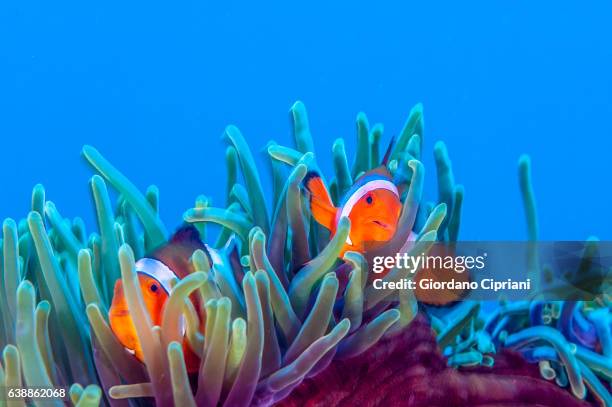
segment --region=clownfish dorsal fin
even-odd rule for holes
[[[387,167],[383,165],[382,165],[368,171],[364,173],[358,178],[354,181],[357,182],[361,179],[374,175],[385,178],[389,180],[392,180],[392,176]]]
[[[395,142],[396,138],[394,135],[391,139],[381,163],[382,166],[387,166],[388,163],[394,146],[395,146]]]
[[[178,229],[172,236],[170,240],[171,243],[184,243],[188,242],[195,243],[201,243],[201,238],[199,232],[195,226],[191,224],[185,224]]]
[[[329,193],[320,175],[317,172],[311,171],[306,174],[303,183],[304,187],[308,192],[311,212],[316,221],[323,226],[330,230],[334,228],[337,213],[338,209],[334,206]]]
[[[167,243],[147,253],[146,257],[160,261],[177,275],[179,279],[184,278],[193,271],[190,260],[189,260],[195,250],[205,248],[198,231],[193,225],[188,224],[184,224],[172,235]]]

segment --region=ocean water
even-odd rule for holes
[[[259,159],[263,182],[269,185],[262,149],[271,138],[284,145],[291,144],[288,109],[295,100],[302,100],[308,108],[319,164],[331,174],[331,143],[343,136],[349,151],[355,150],[355,114],[366,111],[371,124],[381,122],[385,125],[384,143],[400,130],[413,104],[425,103],[425,150],[429,197],[436,197],[432,151],[435,140],[446,141],[457,181],[466,187],[461,235],[463,239],[523,239],[526,231],[517,180],[517,159],[522,152],[531,154],[542,240],[583,239],[591,235],[612,240],[611,188],[612,104],[612,29],[609,23],[612,10],[610,1],[509,2],[337,2],[279,3],[263,5],[258,2],[82,2],[4,1],[0,8],[0,218],[26,216],[32,185],[42,182],[63,216],[81,216],[94,228],[88,181],[92,173],[79,155],[83,143],[95,146],[142,190],[155,183],[161,191],[161,215],[167,226],[177,225],[198,194],[210,195],[217,206],[224,206],[225,175],[223,129],[229,123],[239,126]]]

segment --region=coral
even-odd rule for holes
[[[407,405],[437,405],[450,400],[457,405],[481,405],[514,401],[517,396],[523,404],[584,405],[582,398],[595,396],[602,404],[609,403],[609,388],[598,379],[610,380],[610,328],[608,304],[551,304],[534,301],[524,304],[501,304],[485,323],[478,304],[466,302],[439,316],[421,309],[410,291],[377,291],[368,284],[367,257],[348,251],[341,260],[337,259],[351,226],[347,218],[342,220],[333,238],[311,218],[300,187],[307,172],[317,167],[305,106],[298,101],[291,110],[295,148],[271,142],[267,146],[274,196],[268,208],[261,178],[248,144],[237,128],[230,125],[225,132],[228,181],[225,208],[212,207],[206,196],[199,196],[183,220],[195,225],[205,239],[210,239],[210,223],[221,226],[215,245],[226,257],[211,269],[202,251],[196,251],[190,260],[195,272],[175,284],[163,312],[162,326],[154,326],[145,308],[134,266],[135,260],[167,242],[168,234],[158,214],[160,192],[152,185],[143,194],[93,147],[83,147],[83,156],[96,172],[90,183],[98,230],[87,235],[83,220],[63,218],[40,184],[33,189],[31,213],[18,223],[8,218],[3,225],[0,312],[0,347],[4,349],[0,372],[0,383],[8,386],[70,386],[69,397],[73,404],[126,406],[132,404],[225,406],[322,404]],[[424,169],[421,161],[424,142],[423,107],[416,105],[392,148],[388,168],[404,191],[398,233],[388,244],[373,251],[375,255],[397,253],[413,230],[417,235],[413,253],[424,253],[436,241],[458,241],[464,190],[455,181],[445,144],[438,142],[434,147],[439,192],[437,202],[425,202],[423,195]],[[336,204],[361,173],[379,165],[383,125],[370,126],[364,113],[357,115],[357,152],[350,166],[342,138],[332,144],[334,175],[328,185]],[[115,280],[121,279],[144,357],[142,364],[119,343],[110,329],[107,317]],[[530,240],[537,240],[535,205],[529,175],[529,161],[521,159],[520,180],[528,216]],[[198,375],[190,375],[184,365],[182,319],[186,320],[186,343],[202,359]],[[236,262],[222,250],[235,234],[241,257]],[[399,281],[409,273],[397,267],[384,276],[385,281]],[[119,193],[114,206],[106,184]],[[531,267],[539,267],[534,251]],[[560,387],[543,380],[555,378]],[[560,388],[569,385],[574,396]]]

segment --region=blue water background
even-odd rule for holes
[[[331,177],[331,144],[336,137],[344,137],[350,152],[354,151],[356,113],[366,111],[371,123],[382,122],[385,126],[384,142],[400,130],[412,105],[424,102],[426,123],[425,146],[429,198],[436,196],[432,149],[436,139],[447,142],[456,178],[466,189],[461,237],[465,239],[524,239],[525,225],[518,187],[516,162],[521,153],[531,154],[542,239],[583,239],[590,235],[612,240],[611,190],[612,102],[612,3],[608,1],[516,1],[458,2],[283,2],[265,5],[261,2],[83,2],[3,1],[0,8],[0,217],[25,217],[29,208],[32,185],[41,182],[64,217],[82,216],[92,229],[94,216],[87,182],[92,172],[79,155],[82,144],[94,145],[141,189],[155,183],[161,191],[161,216],[169,227],[177,225],[198,194],[210,195],[217,206],[224,205],[225,171],[222,132],[227,123],[238,125],[260,160],[263,181],[269,184],[261,151],[269,139],[291,144],[288,109],[297,98],[306,102],[319,162]]]

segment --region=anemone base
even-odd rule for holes
[[[433,332],[425,318],[420,314],[408,328],[396,336],[382,340],[362,355],[345,361],[334,361],[323,371],[314,377],[307,379],[286,398],[276,405],[281,407],[317,406],[399,406],[422,407],[449,406],[550,406],[558,407],[591,406],[589,402],[576,399],[570,392],[540,377],[537,365],[528,363],[518,354],[505,350],[495,356],[495,365],[491,368],[482,367],[457,369],[448,367],[438,348]]]

